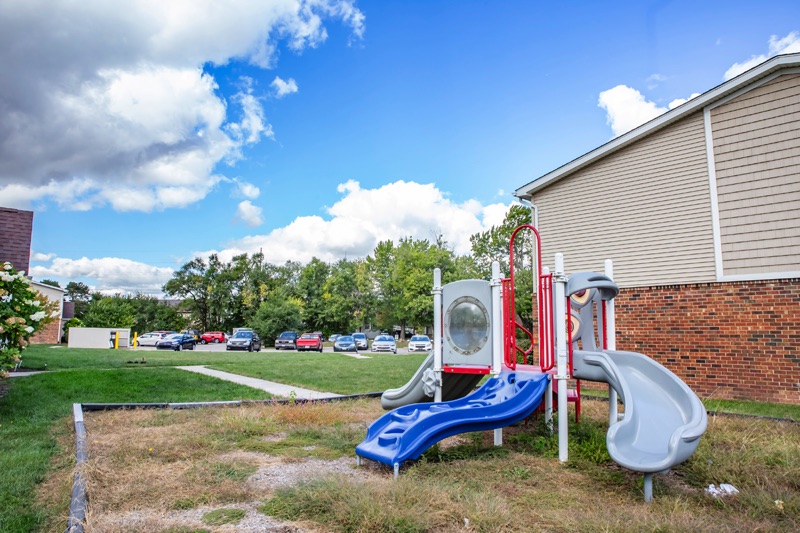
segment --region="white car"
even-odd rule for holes
[[[373,340],[371,352],[390,352],[396,354],[397,352],[396,342],[393,336],[386,335],[379,335]]]
[[[137,346],[155,346],[158,341],[162,340],[164,334],[152,332],[137,336]]]
[[[408,341],[408,348],[409,352],[422,351],[424,352],[432,350],[432,343],[430,339],[427,335],[415,335]]]

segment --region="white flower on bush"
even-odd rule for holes
[[[40,302],[38,300],[34,300],[32,303],[33,306],[38,307],[40,306]]]
[[[35,329],[31,326],[28,326],[24,328],[27,333],[32,333],[34,330]]]
[[[44,311],[40,311],[30,315],[30,319],[34,321],[39,321],[45,317],[45,313]]]
[[[11,282],[14,280],[14,276],[4,271],[0,271],[0,280],[7,282]]]
[[[4,266],[4,270],[10,270],[14,267],[9,262],[5,262]]]

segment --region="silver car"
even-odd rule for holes
[[[136,339],[136,346],[156,346],[157,342],[163,339],[167,334],[152,332],[139,335]]]
[[[408,347],[409,352],[420,351],[432,351],[432,344],[430,338],[426,335],[415,335],[409,340]]]
[[[358,350],[368,350],[368,340],[367,336],[363,333],[352,333],[351,335],[355,341]]]
[[[387,335],[379,335],[373,340],[372,345],[371,352],[390,352],[396,354],[397,352],[397,348],[395,339],[391,336]]]

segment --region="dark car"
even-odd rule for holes
[[[259,336],[254,331],[238,331],[236,334],[229,338],[226,347],[226,351],[235,350],[245,350],[251,352],[255,351],[260,353],[262,346],[262,342]]]
[[[280,334],[278,338],[275,341],[275,347],[277,350],[284,349],[296,349],[296,342],[298,337],[298,333],[293,331],[287,331]]]
[[[334,342],[343,335],[340,334],[333,334],[329,336],[328,341],[330,342]]]
[[[351,336],[339,336],[334,343],[334,352],[357,352],[358,349],[356,343],[355,339]]]
[[[368,339],[365,333],[352,333],[351,335],[355,341],[359,350],[368,350]]]
[[[186,349],[190,350],[194,350],[196,343],[196,341],[192,335],[180,333],[174,333],[166,336],[161,340],[156,343],[156,349],[163,350],[169,349],[177,351],[181,351]]]

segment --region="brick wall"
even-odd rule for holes
[[[23,271],[27,274],[29,272],[30,252],[33,218],[33,212],[0,207],[0,244],[0,262],[11,262],[15,269]]]
[[[61,324],[60,320],[54,320],[35,333],[29,341],[33,344],[59,344],[61,339]]]
[[[702,398],[741,399],[800,404],[800,279],[702,284],[623,289],[616,300],[617,349],[645,353],[676,373]]]

